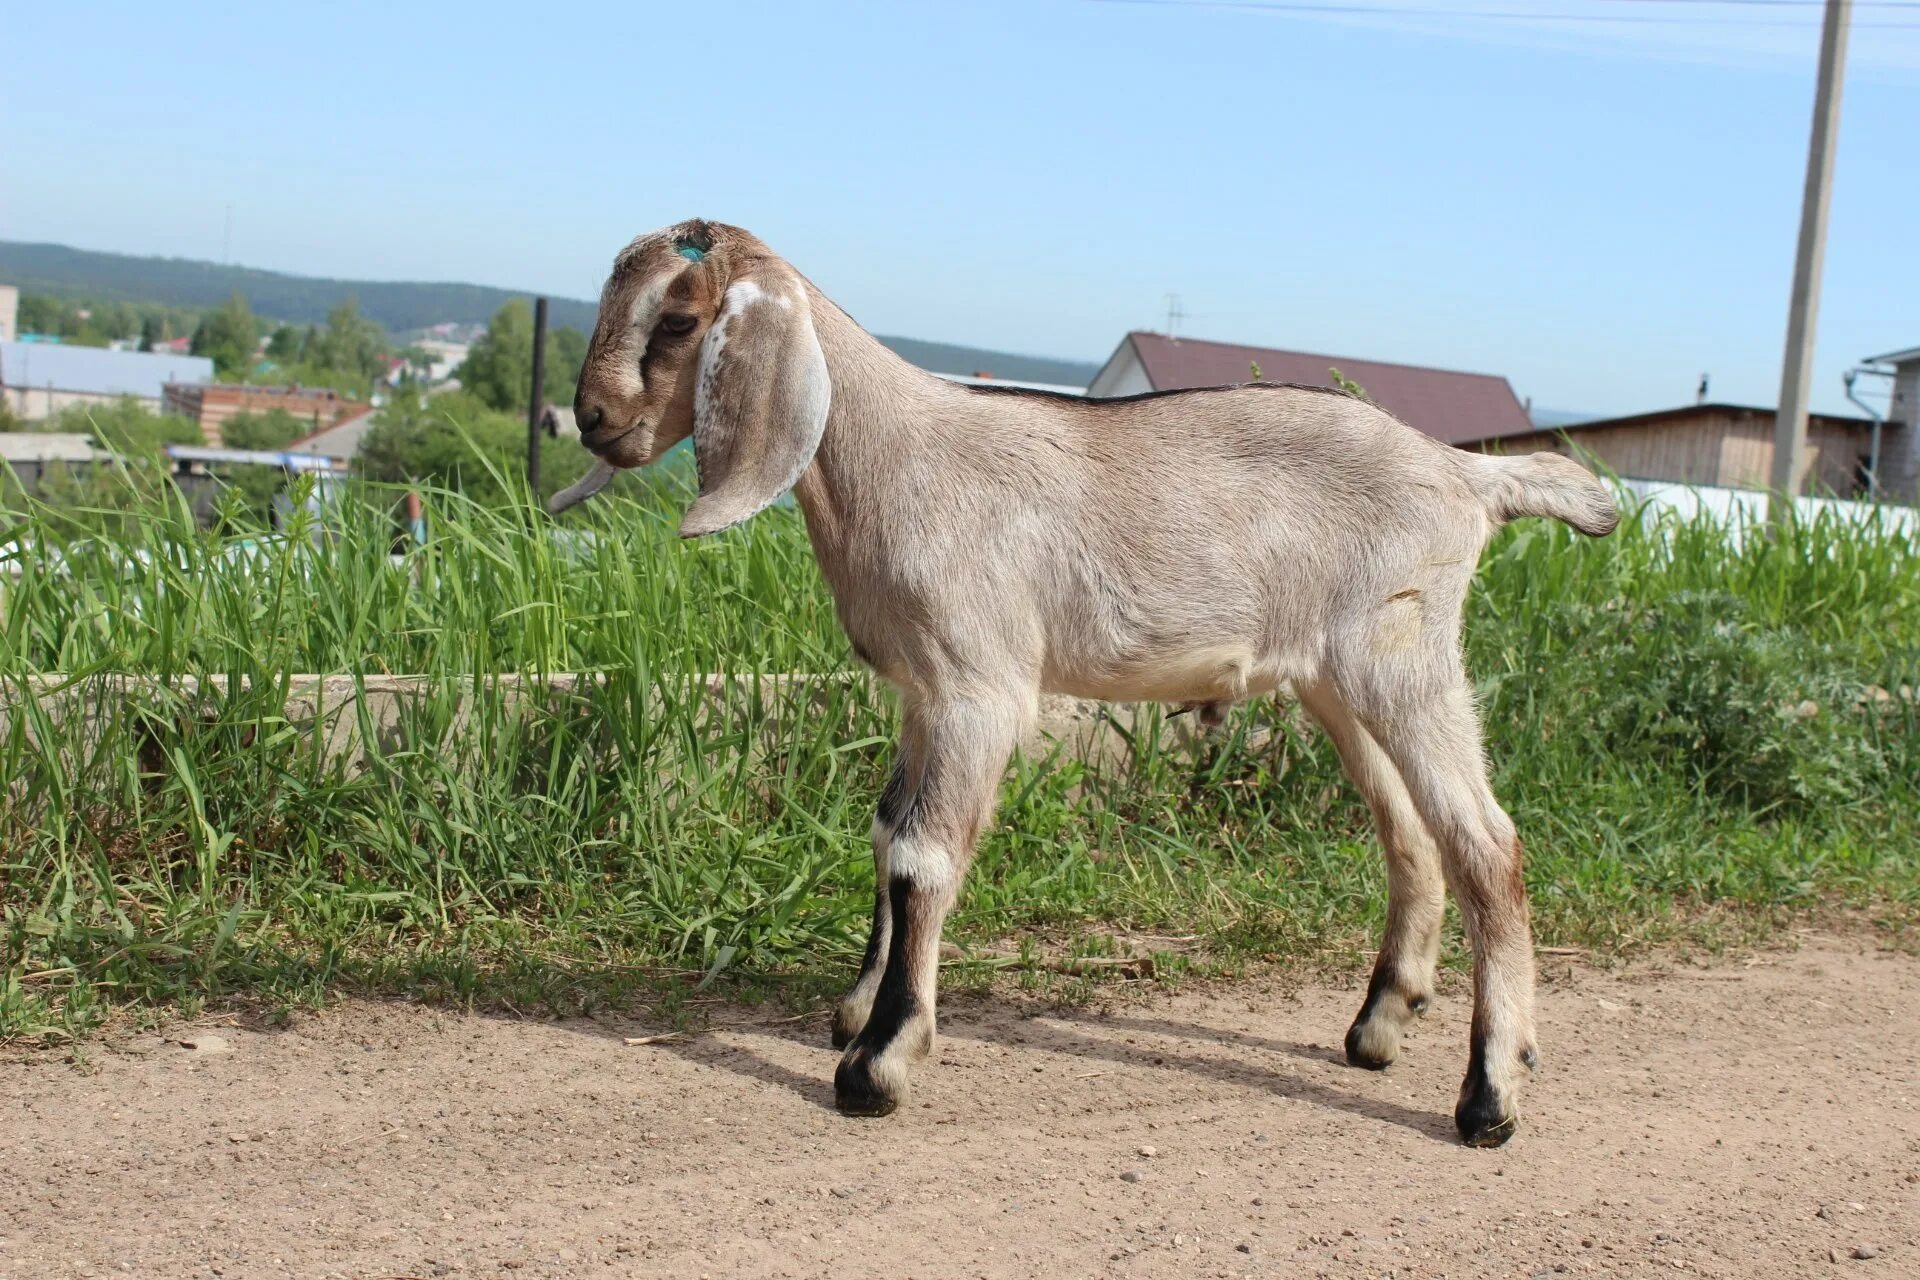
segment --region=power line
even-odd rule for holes
[[[1224,9],[1277,14],[1387,16],[1552,22],[1576,22],[1615,25],[1655,25],[1817,29],[1818,23],[1781,19],[1759,19],[1623,14],[1576,14],[1530,11],[1447,9],[1392,5],[1349,5],[1334,3],[1304,3],[1280,0],[1094,0],[1098,3],[1189,9]],[[1797,3],[1801,0],[1632,0],[1644,3],[1700,3],[1749,5]],[[1920,30],[1920,22],[1867,22],[1851,23],[1856,28]],[[1879,0],[1884,7],[1920,8],[1920,0]]]
[[[1822,8],[1827,0],[1589,0],[1594,3],[1704,4],[1709,5],[1775,7],[1801,7]],[[1853,7],[1865,8],[1920,9],[1920,0],[1854,0]]]

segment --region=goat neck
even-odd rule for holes
[[[902,509],[892,502],[895,487],[905,484],[891,460],[929,445],[927,424],[940,420],[933,408],[961,390],[913,365],[877,341],[840,308],[809,284],[814,323],[832,380],[832,401],[816,456],[794,489],[820,566],[836,592],[844,585],[851,563],[869,558],[882,512]]]

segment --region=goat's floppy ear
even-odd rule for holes
[[[693,431],[701,491],[680,526],[681,537],[694,537],[727,528],[763,510],[794,486],[810,463],[823,433],[832,394],[827,365],[814,329],[807,292],[798,276],[779,262],[762,262],[730,285],[700,351]]]

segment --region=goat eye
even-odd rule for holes
[[[682,336],[692,331],[697,323],[697,317],[692,314],[676,314],[665,315],[660,322],[662,330],[669,335]]]

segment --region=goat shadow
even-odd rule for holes
[[[1451,1116],[1343,1089],[1287,1068],[1285,1060],[1347,1068],[1339,1049],[1143,1015],[1074,1009],[1035,1010],[988,993],[960,993],[943,1000],[939,1034],[948,1039],[1036,1048],[1063,1060],[1094,1060],[1147,1071],[1175,1071],[1238,1088],[1259,1088],[1277,1097],[1402,1127],[1449,1147],[1456,1143]],[[836,1113],[832,1076],[837,1055],[828,1048],[828,1007],[795,1019],[747,1019],[652,1042],[651,1050],[669,1052],[690,1063],[788,1090],[816,1107]],[[613,1025],[578,1017],[555,1021],[552,1025],[574,1033],[618,1040],[641,1032],[622,1015]],[[821,1062],[817,1072],[800,1072],[753,1048],[751,1040],[772,1040],[808,1051]],[[1265,1054],[1266,1062],[1213,1056],[1181,1049],[1200,1043]],[[1138,1044],[1095,1032],[1133,1032],[1152,1040]],[[921,1073],[939,1070],[935,1061],[919,1067]],[[503,1011],[488,1016],[512,1017]]]

